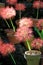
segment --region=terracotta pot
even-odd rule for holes
[[[27,60],[27,65],[39,65],[40,58],[41,56],[41,52],[36,50],[32,50],[30,51],[26,51],[25,54],[26,62]]]
[[[20,42],[15,38],[14,34],[16,33],[11,29],[5,29],[5,31],[10,42],[14,44],[16,44]]]

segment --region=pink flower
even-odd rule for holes
[[[43,2],[41,1],[34,1],[33,3],[33,7],[36,8],[43,8]]]
[[[40,7],[43,8],[43,2],[41,2]]]
[[[1,9],[0,13],[2,14],[0,14],[3,19],[8,19],[14,16],[16,16],[16,12],[14,8],[13,10],[13,7],[10,8],[8,7]]]
[[[31,18],[23,18],[21,19],[20,19],[19,23],[19,27],[25,26],[29,27],[33,27],[33,22]]]
[[[31,38],[32,36],[32,31],[33,33],[32,29],[30,29],[25,26],[18,28],[16,32],[15,31],[15,36],[17,40],[18,38],[19,42],[23,41],[27,41],[26,40]]]
[[[39,8],[41,4],[40,3],[39,1],[34,1],[33,4],[33,8]]]
[[[15,51],[14,45],[10,44],[6,43],[8,44],[4,44],[0,45],[0,53],[4,56],[5,56],[9,53],[13,53],[11,52]]]
[[[17,1],[17,0],[6,0],[6,2],[12,5],[13,5],[18,2]]]
[[[1,11],[6,8],[2,7],[0,9],[0,17],[1,15]]]
[[[40,31],[41,30],[43,29],[43,19],[39,19],[37,24],[36,25]]]
[[[26,7],[23,3],[19,3],[15,5],[15,9],[18,10],[23,10],[21,11],[25,10]]]
[[[43,46],[43,40],[42,40],[38,38],[39,39],[34,39],[31,44],[32,48],[39,49]]]

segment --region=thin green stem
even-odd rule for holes
[[[37,8],[37,14],[36,18],[38,19],[39,12],[39,8]]]
[[[38,19],[39,13],[40,4],[40,0],[39,1],[39,7],[37,9],[37,14],[36,18]]]
[[[10,54],[10,55],[15,65],[16,65],[16,63],[11,53]]]
[[[29,50],[31,50],[31,48],[28,40],[26,40],[27,45]]]
[[[14,33],[15,31],[15,26],[14,26],[12,21],[10,17],[10,21],[13,28]]]
[[[10,28],[10,26],[5,18],[6,25],[7,23],[8,28]]]
[[[21,19],[21,9],[19,12],[19,19]]]

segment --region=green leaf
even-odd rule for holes
[[[42,40],[43,38],[43,29],[41,32]]]
[[[38,28],[36,27],[34,27],[34,30],[37,32],[41,39],[42,39],[41,33],[40,32]]]
[[[27,44],[29,50],[31,50],[31,48],[29,40],[26,40],[26,44]]]

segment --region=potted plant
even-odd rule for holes
[[[41,50],[39,50],[43,48],[43,19],[38,19],[39,9],[40,7],[37,8],[37,16],[36,16],[36,19],[33,19],[33,22],[34,22],[34,30],[36,34],[36,31],[39,37],[33,40],[31,43],[31,44],[30,44],[30,42],[28,42],[28,39],[26,43],[27,43],[28,49],[29,49],[28,51],[25,52],[25,57],[27,61],[27,65],[39,65],[40,57],[41,57]],[[31,47],[34,48],[34,50],[31,50]],[[39,0],[39,6],[40,6],[40,0]],[[30,45],[32,45],[30,46]],[[37,49],[37,50],[36,50]]]
[[[41,44],[41,41],[43,43],[43,40],[38,39],[34,39],[31,44],[32,48],[34,48],[34,50],[31,50],[30,45],[28,45],[29,50],[27,51],[25,51],[25,57],[27,61],[27,65],[34,65],[32,64],[37,65],[35,64],[39,65],[40,60],[41,56],[41,51],[39,50],[40,48],[43,44]],[[29,42],[26,43],[29,44]]]
[[[36,34],[37,33],[39,37],[35,38],[34,36],[34,38],[31,42],[31,44],[28,40],[26,43],[27,43],[27,47],[29,50],[27,51],[25,51],[25,57],[27,61],[27,65],[34,65],[32,64],[37,65],[35,64],[39,65],[40,60],[41,56],[42,53],[43,55],[43,49],[42,51],[43,47],[43,27],[42,22],[43,24],[43,19],[38,19],[38,20],[34,26],[34,30]],[[30,49],[34,49],[35,50],[32,50]],[[32,47],[33,48],[31,48],[31,47]]]
[[[24,45],[26,43],[28,49],[28,51],[25,51],[26,60],[27,60],[27,65],[32,65],[32,64],[36,64],[37,63],[37,65],[39,65],[40,57],[41,57],[41,51],[39,50],[42,46],[43,45],[43,36],[42,36],[42,32],[39,31],[38,27],[34,27],[32,18],[27,18],[27,17],[20,19],[20,21],[19,21],[19,28],[17,28],[15,34],[14,35],[15,35],[15,38],[18,39],[19,42],[24,42]],[[38,33],[39,36],[39,38],[36,38],[33,33],[34,31],[33,31],[33,27],[35,31]],[[32,48],[36,48],[33,51]],[[24,23],[22,23],[23,21]],[[38,25],[38,22],[37,22]],[[38,49],[38,50],[35,50]],[[31,47],[33,47],[31,48]],[[33,38],[34,37],[34,38]],[[32,39],[32,40],[31,39]],[[30,42],[31,41],[31,42]]]
[[[30,51],[26,51],[25,53],[27,64],[28,65],[34,65],[32,64],[37,65],[35,64],[39,65],[40,58],[41,52],[36,50],[32,50]]]

